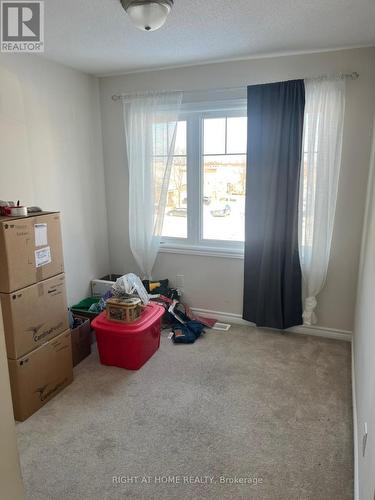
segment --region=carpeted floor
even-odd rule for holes
[[[291,334],[286,335],[244,327],[233,327],[228,333],[210,331],[192,346],[173,345],[163,334],[161,348],[141,370],[134,372],[100,365],[95,352],[77,367],[73,384],[24,423],[16,425],[23,473],[28,496],[32,500],[214,499],[285,500],[348,500],[353,498],[352,421],[349,343]]]

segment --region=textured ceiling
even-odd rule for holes
[[[45,0],[46,16],[46,26],[45,57],[86,72],[100,75],[155,68],[279,53],[322,50],[346,47],[375,45],[375,0],[175,0],[175,6],[164,27],[157,31],[147,33],[137,30],[131,23],[118,0]]]

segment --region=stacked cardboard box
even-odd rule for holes
[[[23,218],[0,217],[0,298],[2,308],[15,419],[23,421],[40,408],[73,380],[71,343],[70,332],[68,323],[64,268],[59,213],[43,213]]]

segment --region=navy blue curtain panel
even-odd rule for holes
[[[248,131],[245,230],[244,291],[243,318],[259,326],[283,329],[296,325],[302,324],[301,272],[298,248],[298,212],[299,188],[305,96],[304,80],[289,81],[248,87]]]

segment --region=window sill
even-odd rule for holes
[[[211,257],[215,257],[237,259],[244,260],[244,253],[243,249],[235,249],[215,247],[201,246],[177,245],[165,244],[160,244],[159,253],[167,253],[178,254],[193,255]]]

